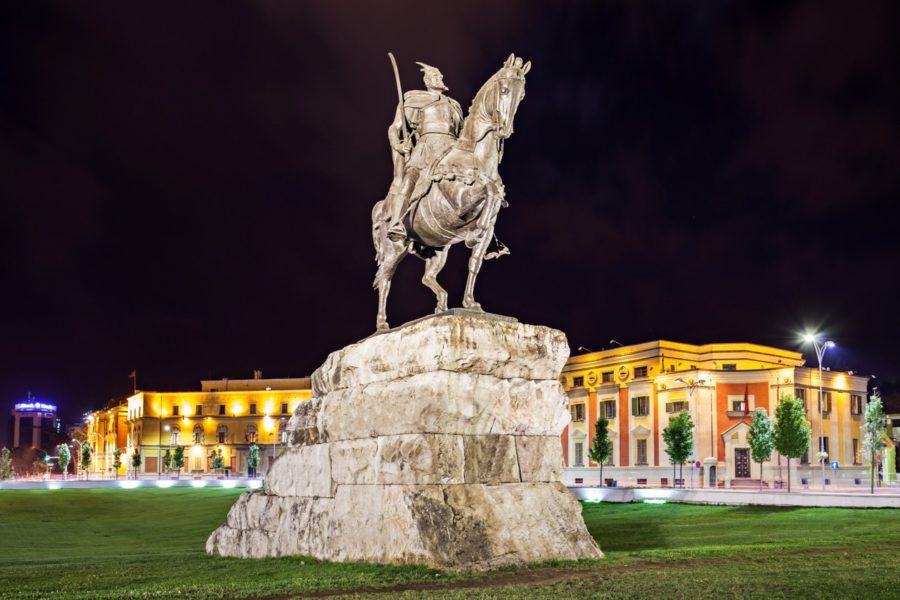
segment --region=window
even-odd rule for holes
[[[172,415],[175,416],[179,416],[179,412],[180,408],[178,405],[174,405],[172,408]]]
[[[854,465],[860,465],[861,463],[860,449],[859,438],[852,438],[853,462]]]
[[[608,419],[612,419],[616,417],[616,402],[613,400],[609,400],[601,402],[601,415]]]
[[[613,371],[605,371],[607,372],[602,372],[601,377],[601,382],[604,383],[612,383],[614,380],[614,375]]]
[[[645,416],[649,415],[649,396],[638,396],[633,398],[632,399],[632,416]]]
[[[279,436],[281,445],[286,445],[288,442],[288,432],[286,426],[286,422],[282,420],[279,425]]]
[[[217,429],[217,444],[225,444],[227,436],[227,426],[221,424]]]
[[[743,400],[733,400],[732,403],[732,412],[747,412],[747,402]]]
[[[249,405],[249,414],[254,415],[258,414],[257,413],[257,406],[254,402]]]
[[[808,450],[802,455],[800,460],[801,464],[809,464],[809,452]]]
[[[734,363],[726,363],[722,365],[722,370],[725,371],[736,371],[738,366]]]
[[[180,429],[176,427],[171,430],[170,439],[170,443],[172,446],[176,446],[180,445]]]
[[[218,407],[218,414],[221,415],[225,415],[226,413],[226,409],[225,405],[220,404]]]
[[[677,413],[689,410],[687,401],[677,401],[673,402],[666,403],[666,413]]]
[[[647,439],[639,439],[636,441],[637,447],[637,465],[647,465]]]
[[[282,403],[281,406],[281,413],[284,414],[288,414],[288,403]]]
[[[573,387],[583,387],[584,385],[584,377],[582,376],[577,376],[573,378]]]
[[[824,404],[820,397],[819,406],[819,412],[827,414],[831,412],[831,392],[824,392]]]
[[[633,374],[634,378],[643,378],[648,376],[648,367],[646,366],[634,367]]]
[[[851,415],[862,415],[862,396],[853,394],[851,397],[850,409]]]
[[[821,448],[824,452],[829,453],[829,440],[828,436],[821,437],[820,435],[820,443],[819,448]]]
[[[193,433],[193,444],[204,444],[204,439],[203,430],[202,426],[198,424],[194,426]]]
[[[255,424],[252,424],[247,427],[245,437],[247,443],[256,443],[258,438],[258,433],[257,428]]]
[[[580,422],[584,421],[584,404],[580,402],[579,404],[575,404],[570,407],[571,417],[573,422]]]
[[[198,416],[202,416],[203,414],[203,406],[199,404],[197,404],[195,410],[195,415]]]
[[[583,466],[583,443],[577,441],[574,445],[574,466]]]

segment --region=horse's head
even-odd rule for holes
[[[505,139],[511,136],[514,130],[513,124],[515,115],[519,104],[525,95],[525,76],[530,70],[532,65],[530,61],[523,63],[523,59],[511,54],[499,71],[492,78],[494,85],[487,95],[494,97],[487,99],[493,107],[493,117],[496,125],[495,136],[501,139]]]
[[[471,138],[475,141],[481,140],[491,131],[497,139],[505,139],[511,136],[514,130],[513,122],[519,104],[524,97],[525,76],[531,69],[531,61],[523,63],[523,59],[511,54],[500,69],[485,83],[476,95],[470,108],[470,117],[474,116],[478,123],[472,123]]]

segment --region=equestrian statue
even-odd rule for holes
[[[376,203],[372,212],[372,230],[378,268],[374,283],[379,295],[376,329],[388,330],[386,307],[392,278],[401,260],[410,253],[426,261],[422,281],[437,297],[436,314],[448,310],[447,293],[436,278],[444,266],[450,246],[463,241],[471,250],[462,307],[480,312],[481,308],[474,298],[474,285],[483,261],[510,253],[493,233],[499,209],[506,206],[504,187],[498,172],[506,139],[513,134],[513,121],[519,104],[524,97],[525,77],[532,65],[511,54],[501,67],[477,92],[464,119],[459,103],[447,96],[442,74],[437,68],[421,63],[426,89],[402,92],[394,58],[389,54],[397,82],[399,101],[394,120],[388,130],[394,168],[394,177],[386,198]]]

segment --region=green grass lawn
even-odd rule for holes
[[[100,490],[0,491],[0,598],[251,598],[386,588],[394,595],[459,598],[526,596],[554,598],[569,597],[853,597],[900,597],[900,580],[896,559],[900,542],[900,512],[889,510],[821,509],[630,504],[585,504],[584,519],[608,558],[579,564],[550,563],[514,572],[509,570],[477,575],[410,567],[323,563],[297,557],[260,560],[241,560],[206,556],[203,545],[209,533],[223,521],[239,490],[175,488],[167,490]]]

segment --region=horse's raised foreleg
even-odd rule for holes
[[[493,237],[494,226],[501,204],[502,197],[489,192],[484,209],[489,215],[486,226],[482,227],[481,235],[477,242],[472,248],[472,252],[468,265],[468,274],[463,299],[463,307],[472,310],[482,310],[481,305],[474,300],[474,287],[488,247]]]
[[[423,284],[430,288],[436,295],[437,301],[435,313],[445,312],[448,308],[447,301],[447,291],[437,282],[437,276],[443,268],[446,262],[449,248],[449,246],[445,246],[432,257],[426,260],[425,268],[425,272],[422,278]]]

